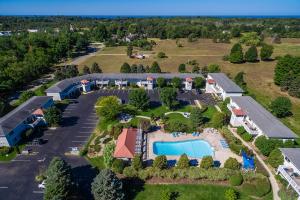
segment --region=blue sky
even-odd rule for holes
[[[300,0],[0,0],[0,15],[300,15]]]

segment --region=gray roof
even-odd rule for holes
[[[300,148],[280,148],[281,152],[293,163],[298,170],[300,170]]]
[[[271,138],[280,138],[285,139],[298,138],[298,136],[268,111],[264,108],[251,97],[247,96],[241,96],[239,97],[231,97],[232,101],[236,103],[262,131],[266,135]]]
[[[34,96],[7,114],[1,118],[0,119],[0,135],[4,135],[10,132],[19,124],[23,122],[26,118],[32,114],[32,112],[39,108],[40,108],[51,99],[52,99],[52,97],[44,96]]]
[[[58,93],[63,91],[73,84],[78,84],[81,80],[85,79],[90,80],[119,80],[123,79],[128,80],[144,80],[149,76],[153,77],[155,79],[159,77],[162,77],[166,79],[171,79],[175,77],[178,77],[184,79],[189,77],[193,78],[198,77],[204,77],[200,74],[190,73],[93,73],[95,74],[90,74],[71,78],[63,80],[57,83],[46,90],[46,93]]]
[[[212,77],[216,82],[225,92],[230,93],[243,93],[244,91],[235,83],[230,79],[223,73],[209,73],[208,75]]]

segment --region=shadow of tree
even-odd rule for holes
[[[138,193],[144,190],[144,188],[145,182],[143,180],[136,178],[126,178],[121,181],[123,181],[124,191],[126,195],[126,199],[129,200],[131,200],[135,198]]]

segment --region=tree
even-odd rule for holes
[[[144,66],[141,64],[140,63],[137,67],[137,73],[144,73],[145,71]]]
[[[270,60],[273,53],[273,51],[274,47],[272,45],[264,44],[263,44],[261,49],[260,52],[260,56],[261,60],[266,61]]]
[[[19,103],[21,104],[25,102],[31,98],[31,97],[35,96],[35,93],[33,91],[29,90],[27,91],[22,92],[19,98]]]
[[[161,73],[161,69],[159,65],[155,60],[152,64],[150,69],[150,73]]]
[[[225,125],[226,125],[227,121],[227,116],[223,113],[218,112],[214,114],[212,118],[210,123],[212,127],[216,128],[220,128]]]
[[[182,82],[180,78],[178,77],[174,77],[171,81],[172,86],[175,88],[179,89],[181,86]]]
[[[172,88],[161,88],[160,91],[160,99],[164,105],[168,107],[168,108],[172,108],[177,105],[177,94],[176,89]]]
[[[138,109],[142,109],[141,110],[145,109],[149,106],[150,100],[150,99],[147,94],[147,92],[143,89],[138,89],[134,90],[131,90],[129,94],[129,104],[133,105],[134,106]]]
[[[104,147],[103,153],[104,163],[107,168],[111,168],[114,160],[113,154],[115,149],[115,144],[111,142],[109,143],[107,143]]]
[[[109,38],[109,35],[105,25],[103,24],[101,24],[97,26],[92,30],[92,35],[94,36],[95,40],[102,42]]]
[[[187,72],[186,71],[186,65],[184,64],[180,64],[178,68],[178,72],[183,73]]]
[[[160,169],[164,169],[167,168],[167,159],[165,155],[161,155],[156,157],[155,158],[153,163],[153,167]]]
[[[268,156],[269,156],[270,152],[276,148],[274,147],[277,147],[282,146],[282,142],[278,140],[268,139],[264,136],[259,136],[255,141],[255,145],[260,151],[263,155]]]
[[[278,97],[273,101],[271,103],[270,108],[273,114],[274,113],[277,117],[282,118],[291,115],[292,104],[289,98],[285,97]]]
[[[57,108],[57,107],[53,106],[49,108],[45,111],[44,116],[45,120],[49,126],[58,126],[61,121],[62,117],[61,111]]]
[[[184,169],[189,167],[190,166],[188,156],[186,154],[182,154],[179,159],[177,163],[177,166],[175,166],[179,169]]]
[[[204,118],[202,112],[203,111],[199,108],[193,108],[190,115],[190,121],[193,129],[197,129],[200,126],[204,124]]]
[[[120,72],[123,73],[131,73],[131,68],[129,64],[125,62],[125,64],[124,62],[122,66],[121,67]]]
[[[257,49],[256,46],[252,46],[246,51],[245,56],[245,61],[250,62],[256,62],[258,57]]]
[[[237,200],[238,198],[238,196],[235,190],[231,188],[229,190],[228,188],[225,192],[225,200]]]
[[[94,179],[91,185],[92,194],[93,194],[95,200],[121,200],[125,199],[125,196],[123,190],[123,186],[122,182],[112,171],[108,169],[104,169],[99,172],[99,173]]]
[[[130,45],[128,45],[127,48],[127,55],[128,57],[132,57],[133,49],[134,48]]]
[[[89,67],[85,65],[84,65],[83,69],[83,73],[84,75],[89,74],[91,73]]]
[[[70,192],[72,184],[72,180],[71,167],[62,159],[58,157],[54,157],[51,161],[48,167],[46,174],[47,174],[47,178],[45,182],[45,187],[44,198],[45,200],[62,199],[68,199]]]
[[[120,175],[123,171],[125,167],[125,164],[123,160],[121,159],[115,159],[112,164],[112,171],[115,173],[120,173]]]
[[[238,170],[240,167],[240,163],[236,160],[238,159],[230,157],[225,161],[224,166],[224,168],[235,170]]]
[[[141,155],[139,154],[135,154],[134,158],[132,160],[132,166],[135,170],[139,170],[143,168]]]
[[[201,161],[200,166],[200,168],[208,169],[213,167],[214,166],[213,159],[211,156],[204,156]]]
[[[249,46],[258,46],[261,42],[262,39],[261,38],[257,33],[258,32],[247,32],[249,33],[244,33],[241,38],[240,41],[241,43],[246,45]]]
[[[245,81],[244,80],[244,74],[246,74],[242,71],[240,72],[238,72],[236,76],[234,78],[235,83],[238,85],[245,91],[247,90],[247,85]]]
[[[99,67],[98,63],[94,62],[92,65],[91,69],[91,73],[102,73],[102,69]]]
[[[197,89],[201,89],[205,87],[205,80],[201,77],[198,77],[194,78],[194,87]]]
[[[167,57],[165,53],[163,52],[158,52],[157,57],[160,58],[166,58]]]
[[[137,73],[137,68],[138,68],[136,64],[133,64],[131,67],[131,73]]]
[[[158,77],[156,80],[156,82],[159,88],[162,88],[166,86],[166,80],[162,77]]]
[[[240,37],[241,33],[241,31],[239,27],[234,27],[231,29],[231,33],[232,37]]]
[[[198,65],[194,65],[192,69],[192,73],[199,73],[200,69]]]
[[[101,97],[97,100],[96,105],[97,108],[96,109],[97,113],[103,118],[107,120],[111,120],[115,119],[120,112],[121,107],[120,104],[120,100],[115,96],[109,96],[105,97]]]
[[[276,169],[278,166],[283,164],[284,160],[284,158],[281,152],[277,147],[276,149],[272,150],[267,160],[270,165]]]
[[[217,64],[212,64],[208,65],[208,71],[209,73],[213,73],[220,72],[220,66]]]
[[[175,120],[171,120],[167,121],[164,127],[165,130],[171,132],[186,132],[188,129],[187,123],[185,123],[178,119],[173,119]]]
[[[232,47],[229,57],[229,61],[232,63],[240,63],[244,62],[243,50],[241,44],[237,43]]]

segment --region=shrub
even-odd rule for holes
[[[240,164],[237,160],[237,159],[231,157],[227,159],[224,164],[224,167],[228,169],[237,170],[240,168]]]
[[[276,147],[278,146],[282,146],[283,145],[281,141],[274,140],[272,139],[268,139],[264,136],[259,136],[255,141],[255,145],[260,151],[263,155],[268,156],[269,156],[270,152]]]
[[[237,129],[237,133],[240,135],[243,135],[246,131],[243,126],[239,126]]]
[[[238,174],[231,176],[229,180],[231,185],[234,186],[238,186],[242,184],[243,180],[243,176],[239,173]]]
[[[237,192],[233,189],[231,187],[229,190],[228,188],[225,192],[225,199],[228,200],[237,200],[238,198]]]
[[[132,167],[136,170],[138,170],[142,169],[143,165],[142,167],[142,162],[141,155],[140,154],[136,154],[132,160],[132,165],[131,163]]]
[[[123,173],[123,171],[125,167],[124,161],[120,159],[115,159],[112,164],[112,171],[116,173]]]
[[[177,163],[177,166],[175,166],[179,169],[182,169],[187,168],[191,165],[189,165],[189,160],[186,154],[182,154],[184,155],[181,155]]]
[[[123,171],[123,175],[130,178],[135,177],[139,176],[138,175],[138,172],[131,166],[127,167],[125,167]]]
[[[212,64],[208,65],[208,71],[209,73],[213,73],[220,72],[220,66],[217,64]]]
[[[250,134],[246,132],[242,135],[243,140],[248,142],[252,140],[253,138],[254,137]]]
[[[0,146],[0,156],[5,156],[5,155],[10,153],[12,150],[12,148],[6,146],[2,146],[1,148]]]
[[[277,117],[282,118],[288,116],[291,114],[292,104],[289,98],[285,97],[279,97],[272,101],[270,107],[270,108],[273,114],[274,113]]]
[[[271,188],[270,184],[267,178],[257,178],[253,180],[252,179],[250,184],[250,182],[244,183],[242,187],[244,192],[249,195],[254,196],[262,197],[263,196],[270,192]]]
[[[214,166],[213,159],[211,156],[206,156],[204,157],[203,157],[200,164],[200,168],[208,169],[213,167]]]
[[[113,153],[115,149],[115,144],[113,143],[109,143],[105,145],[104,148],[103,153],[104,163],[107,168],[111,168],[113,161],[114,160]]]
[[[280,165],[283,164],[284,160],[284,158],[280,150],[276,148],[276,149],[273,150],[270,154],[267,160],[270,165],[275,168],[276,168]]]
[[[165,53],[163,52],[159,52],[157,55],[158,58],[166,58],[167,57]]]
[[[160,155],[162,156],[157,156],[154,161],[153,163],[153,167],[160,169],[164,169],[167,168],[167,159],[165,155]]]

